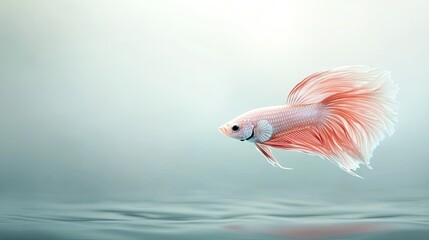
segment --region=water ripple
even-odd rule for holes
[[[390,202],[370,202],[338,205],[330,203],[289,201],[224,200],[217,202],[213,201],[127,202],[87,204],[47,204],[42,207],[23,209],[11,207],[0,209],[0,233],[7,233],[8,239],[30,239],[35,233],[45,236],[55,236],[55,239],[78,239],[91,237],[95,239],[248,239],[276,239],[329,239],[336,237],[358,238],[364,235],[368,240],[381,235],[395,237],[395,233],[407,231],[410,236],[428,234],[429,218],[426,204],[422,202],[411,203],[402,201]],[[28,236],[20,230],[26,225]]]

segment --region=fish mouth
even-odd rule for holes
[[[222,134],[227,135],[227,130],[225,126],[222,126],[217,129],[222,133]]]

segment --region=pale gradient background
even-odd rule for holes
[[[162,201],[181,196],[209,195],[214,199],[235,196],[286,198],[293,194],[312,199],[339,199],[343,202],[358,198],[387,198],[392,195],[415,197],[429,193],[428,129],[429,107],[429,26],[429,1],[131,1],[28,1],[0,0],[0,198],[9,200],[56,199],[71,201],[88,201],[149,198]],[[367,65],[390,71],[400,88],[399,100],[401,104],[396,132],[376,149],[372,162],[373,170],[361,169],[357,172],[367,179],[363,180],[348,175],[326,160],[293,152],[274,151],[283,166],[294,167],[293,172],[271,167],[251,144],[232,140],[221,135],[217,129],[220,124],[245,111],[262,106],[282,104],[291,88],[307,75],[323,69],[354,64]]]

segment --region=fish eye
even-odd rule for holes
[[[238,125],[234,125],[232,128],[233,131],[238,131],[239,130],[239,126]]]

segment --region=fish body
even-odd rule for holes
[[[294,131],[316,125],[323,120],[324,108],[322,104],[305,104],[301,105],[283,105],[260,108],[250,111],[240,116],[233,122],[237,122],[241,119],[250,119],[254,127],[261,121],[267,121],[267,123],[271,125],[272,131],[270,139],[274,139],[291,131]],[[258,139],[258,135],[254,136],[248,140],[252,142],[265,142]]]
[[[288,150],[293,150],[319,156],[328,159],[350,174],[360,177],[354,172],[361,164],[369,165],[373,150],[385,136],[393,134],[397,108],[396,97],[398,90],[397,86],[391,81],[390,74],[365,67],[356,66],[331,69],[316,73],[306,78],[294,87],[288,97],[286,104],[255,109],[241,115],[222,125],[219,129],[224,135],[243,141],[248,141],[254,143],[257,149],[272,165],[287,169],[278,163],[271,151],[270,147]]]

